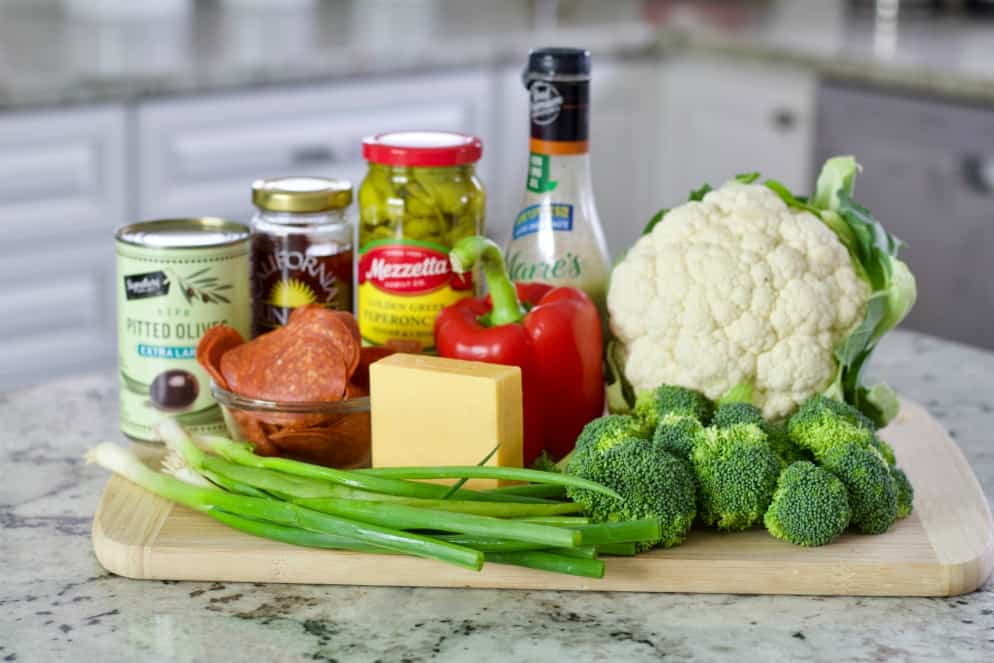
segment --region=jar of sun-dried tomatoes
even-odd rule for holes
[[[351,312],[353,308],[353,228],[346,213],[353,196],[352,184],[346,180],[315,177],[283,177],[258,180],[252,185],[252,200],[258,211],[252,221],[251,258],[253,337],[283,325],[294,308],[316,303],[329,308]]]

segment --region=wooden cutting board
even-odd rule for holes
[[[983,583],[994,567],[994,523],[982,489],[956,444],[920,406],[905,401],[900,418],[882,433],[895,448],[900,462],[916,488],[915,512],[882,536],[847,535],[828,546],[806,549],[777,541],[761,529],[731,534],[695,530],[684,545],[631,558],[607,558],[605,578],[594,580],[487,563],[481,573],[419,558],[318,550],[281,544],[239,533],[207,517],[154,496],[121,478],[113,477],[106,487],[94,519],[92,534],[96,557],[109,572],[133,578],[158,579],[376,585],[622,591],[841,595],[945,596],[971,592]]]

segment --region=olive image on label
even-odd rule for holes
[[[194,403],[200,391],[197,379],[193,374],[185,370],[173,369],[161,373],[155,377],[150,386],[150,398],[153,404],[157,409],[165,411],[175,411],[187,409]]]

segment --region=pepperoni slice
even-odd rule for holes
[[[318,305],[309,305],[294,310],[289,316],[287,328],[297,331],[313,333],[338,347],[346,362],[347,373],[350,377],[359,365],[359,353],[361,346],[361,339],[355,319],[350,313],[325,308]]]
[[[354,467],[368,465],[370,432],[368,412],[357,412],[340,417],[331,423],[324,426],[298,431],[283,430],[270,436],[271,443],[277,447],[285,455],[307,461],[340,468]]]
[[[316,342],[316,334],[285,327],[259,337],[252,342],[233,349],[222,357],[221,368],[233,391],[247,397],[280,402],[324,402],[342,400],[348,380],[346,363],[339,348],[330,342]]]
[[[225,325],[215,325],[207,330],[201,337],[196,347],[196,358],[198,362],[210,375],[217,384],[225,390],[229,390],[229,385],[220,368],[221,359],[224,354],[238,346],[243,345],[245,341],[239,332],[232,327]]]
[[[253,445],[255,453],[265,456],[273,456],[279,454],[279,449],[270,442],[267,434],[260,422],[253,413],[232,409],[230,413],[235,422],[242,437]]]

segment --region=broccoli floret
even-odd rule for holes
[[[661,417],[653,436],[652,442],[655,447],[683,459],[688,460],[696,437],[704,427],[695,417],[676,413],[667,413]]]
[[[897,519],[903,519],[910,515],[913,509],[913,505],[914,491],[913,487],[904,471],[897,467],[891,467],[890,472],[897,489]]]
[[[764,517],[764,523],[769,533],[776,538],[801,546],[818,546],[828,544],[844,532],[850,521],[851,513],[847,491],[843,483],[830,472],[806,461],[800,461],[792,464],[781,473],[769,508]]]
[[[889,466],[894,467],[896,466],[896,456],[892,446],[875,434],[871,437],[871,443],[874,447],[882,456]]]
[[[805,407],[828,410],[850,423],[872,431],[876,431],[876,427],[872,420],[859,410],[852,406],[846,403],[824,395],[816,395],[811,397],[802,405],[802,409]]]
[[[557,464],[557,468],[565,468],[569,473],[574,474],[585,464],[592,451],[600,453],[631,437],[642,437],[642,427],[641,422],[631,416],[623,415],[607,415],[591,421],[582,430],[577,439],[573,450],[562,460]]]
[[[603,451],[621,441],[630,437],[643,437],[639,434],[642,429],[640,422],[631,416],[623,415],[606,415],[593,420],[583,428],[576,441],[576,447],[595,447]]]
[[[852,524],[865,534],[878,534],[886,532],[897,518],[897,503],[898,487],[885,460],[877,451],[863,447],[856,443],[845,443],[832,446],[817,457],[823,467],[837,476],[847,488],[852,512]]]
[[[664,384],[655,389],[642,391],[637,394],[633,415],[642,422],[644,436],[651,436],[655,430],[661,417],[667,413],[681,414],[696,417],[703,425],[709,423],[713,409],[713,404],[702,394],[696,391],[682,387]]]
[[[760,409],[749,403],[743,402],[730,402],[721,404],[715,409],[712,421],[713,426],[722,428],[737,424],[746,424],[751,423],[763,427],[766,423],[764,418]]]
[[[636,546],[640,550],[646,550],[657,545],[668,547],[680,544],[686,537],[696,515],[696,491],[692,470],[687,462],[657,449],[643,438],[629,437],[602,452],[591,453],[581,467],[570,466],[570,474],[592,480],[612,488],[622,495],[621,500],[587,490],[567,487],[567,496],[585,507],[585,512],[596,522],[607,522],[646,518],[657,518],[663,534],[659,540],[641,542]]]
[[[546,450],[543,450],[535,459],[529,468],[542,471],[557,472],[558,470],[555,461],[553,461]]]
[[[721,428],[737,424],[750,423],[758,425],[767,436],[768,442],[780,460],[784,468],[794,462],[804,460],[812,460],[812,455],[792,442],[784,425],[780,423],[765,421],[759,408],[744,402],[730,402],[721,404],[716,408],[712,421],[714,426]]]
[[[777,422],[768,422],[763,428],[767,435],[769,444],[785,467],[799,461],[813,461],[813,456],[811,452],[796,445],[790,438],[785,424]]]
[[[893,465],[895,460],[892,448],[880,439],[875,433],[872,423],[861,413],[848,405],[824,396],[818,395],[808,399],[788,422],[788,432],[791,439],[795,444],[812,452],[817,459],[829,449],[839,444],[855,443],[864,448],[878,451],[889,465]]]
[[[699,483],[700,513],[703,522],[708,525],[716,525],[723,530],[742,530],[760,522],[770,503],[779,473],[780,463],[759,426],[752,424],[738,424],[724,428],[705,427],[697,437],[690,457]]]

